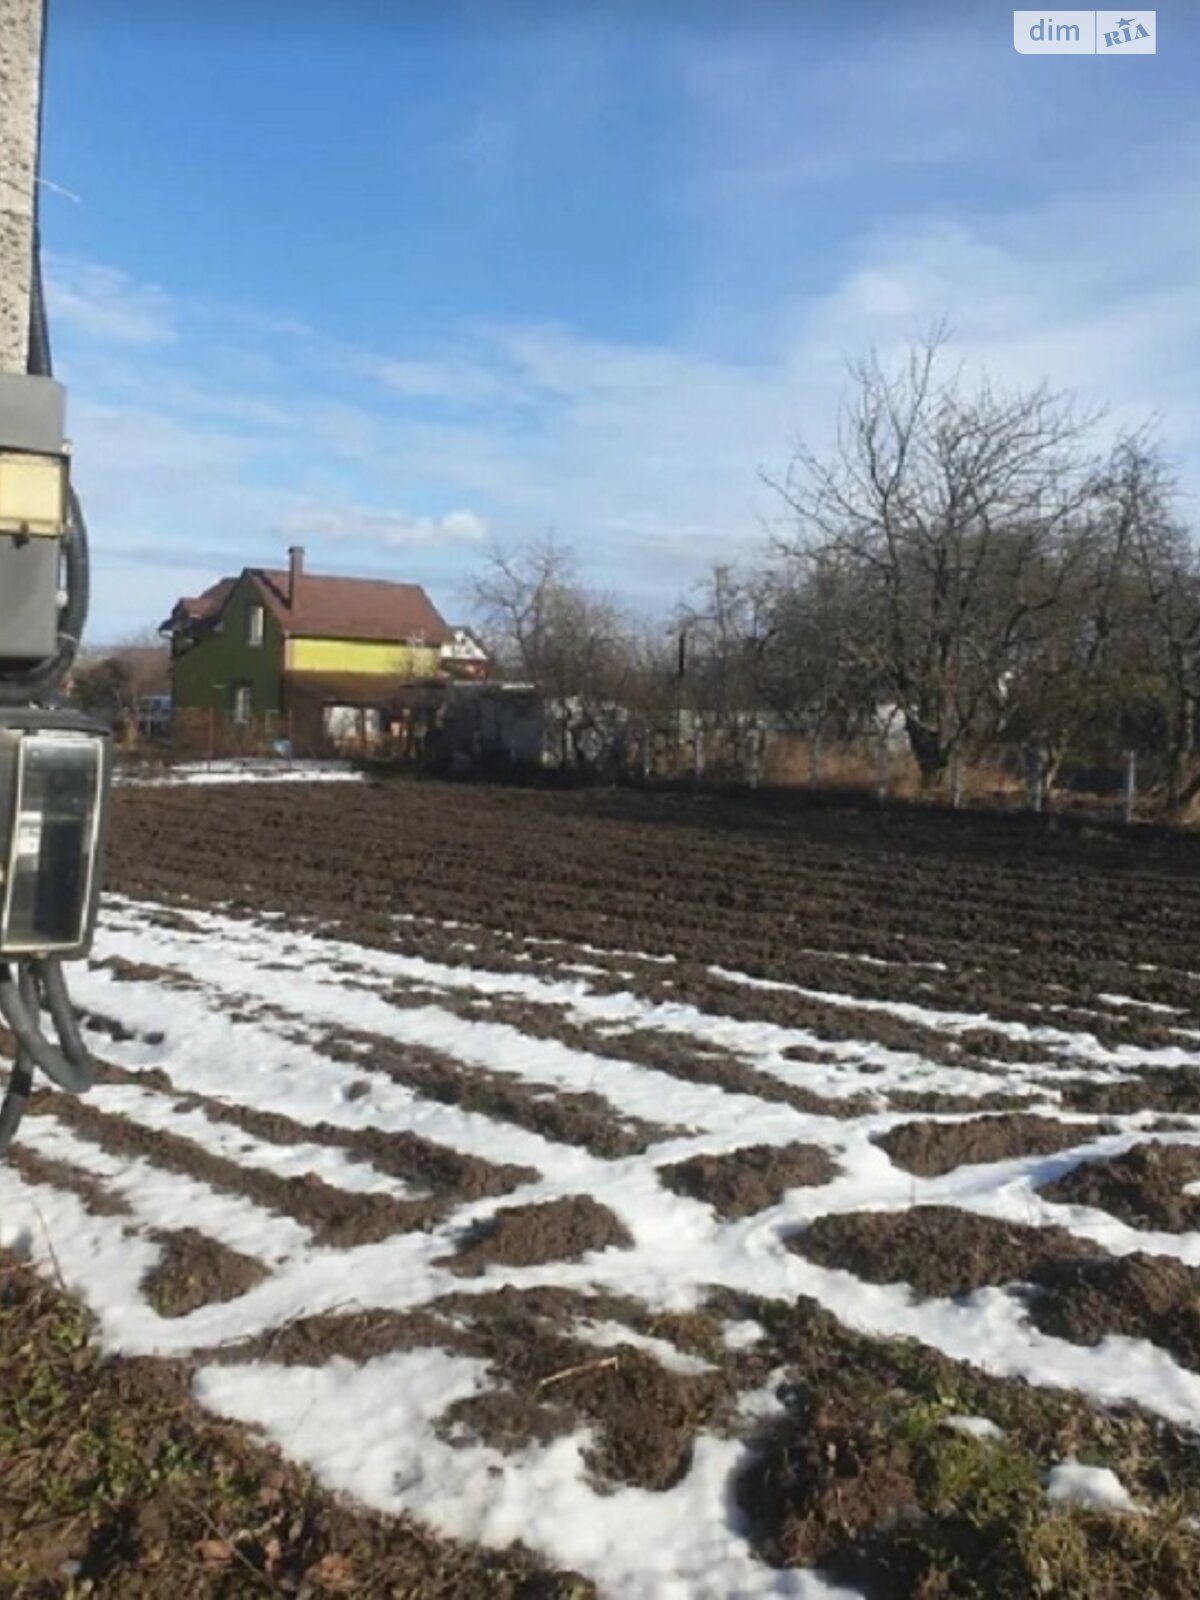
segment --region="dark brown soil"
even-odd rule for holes
[[[4,1463],[0,1510],[0,1591],[7,1600],[50,1600],[89,1595],[98,1600],[248,1600],[254,1596],[360,1597],[364,1600],[595,1600],[595,1587],[575,1574],[549,1572],[520,1547],[488,1553],[440,1538],[410,1521],[362,1512],[317,1487],[310,1476],[258,1442],[246,1431],[209,1416],[190,1398],[188,1370],[168,1362],[101,1357],[82,1311],[10,1256],[0,1254],[0,1458]]]
[[[714,965],[861,998],[919,997],[932,1008],[965,1009],[1038,1025],[1070,1015],[1049,1008],[1081,1004],[1118,986],[1132,997],[1179,1007],[1171,1026],[1193,1027],[1198,1019],[1196,930],[1200,924],[1200,842],[1185,835],[1082,830],[1053,818],[954,815],[916,809],[816,808],[800,798],[655,795],[607,791],[559,792],[394,781],[333,794],[333,786],[125,788],[116,795],[110,859],[113,888],[147,898],[231,902],[234,910],[280,909],[370,943],[393,944],[396,910],[564,940],[563,960],[583,942],[682,956],[656,975],[642,962],[633,979],[684,998],[727,996],[728,987],[707,972]],[[1156,1013],[1131,1007],[1088,1016],[1087,1028],[1106,1044],[1158,1043],[1171,1033]],[[785,1018],[797,1011],[786,994],[743,990],[737,1011]],[[882,958],[907,968],[832,960],[820,950]],[[238,886],[229,882],[227,840],[240,841]],[[431,927],[429,941],[451,947],[461,936]],[[858,1028],[861,1013],[847,1012],[846,1028]]]
[[[1111,1082],[1102,1082],[1091,1079],[1062,1079],[1058,1084],[1064,1109],[1101,1114],[1126,1114],[1149,1110],[1188,1115],[1200,1115],[1200,1067],[1185,1066],[1164,1068],[1143,1068],[1133,1077]]]
[[[173,1084],[169,1075],[162,1067],[140,1067],[133,1069],[126,1068],[98,1055],[93,1051],[92,1058],[96,1068],[96,1083],[101,1084],[132,1084],[142,1088],[165,1093],[173,1093]]]
[[[889,1392],[903,1392],[945,1413],[987,1417],[1050,1465],[1068,1456],[1112,1467],[1135,1498],[1176,1497],[1200,1510],[1200,1457],[1193,1432],[1135,1406],[1097,1407],[1076,1391],[1032,1385],[1017,1379],[998,1378],[909,1339],[880,1340],[850,1330],[807,1296],[790,1303],[737,1296],[723,1291],[712,1298],[709,1308],[726,1316],[754,1318],[765,1329],[765,1340],[748,1356],[758,1374],[784,1370],[787,1382],[780,1395],[787,1404],[800,1387],[817,1394],[839,1391],[856,1397],[860,1410],[867,1416]]]
[[[647,1028],[613,1032],[593,1024],[571,1020],[564,1006],[528,1000],[490,997],[476,1005],[492,1019],[505,1022],[535,1037],[557,1039],[573,1048],[604,1058],[633,1062],[687,1082],[701,1083],[774,1103],[786,1104],[803,1113],[849,1119],[872,1109],[872,1101],[862,1094],[835,1099],[789,1083],[754,1067],[733,1052],[664,1031]],[[828,1061],[828,1056],[812,1050],[804,1059]]]
[[[869,1564],[869,1544],[894,1532],[901,1524],[923,1519],[912,1454],[899,1439],[888,1438],[882,1417],[874,1424],[860,1402],[840,1385],[821,1391],[799,1387],[791,1400],[786,1439],[779,1435],[741,1483],[743,1499],[760,1531],[761,1552],[774,1566],[835,1567],[860,1577]]]
[[[4,1158],[27,1183],[46,1186],[76,1194],[91,1215],[130,1215],[130,1207],[120,1196],[106,1189],[100,1180],[71,1165],[39,1155],[27,1146],[17,1142],[9,1150]]]
[[[1096,1248],[1057,1228],[1027,1226],[988,1218],[947,1206],[916,1206],[900,1212],[864,1211],[823,1215],[788,1240],[790,1247],[822,1266],[846,1270],[875,1283],[907,1282],[920,1297],[962,1296],[984,1286],[1032,1280],[1045,1262],[1098,1252]]]
[[[242,1195],[267,1209],[288,1215],[312,1230],[314,1237],[330,1246],[343,1247],[372,1242],[396,1232],[430,1228],[447,1211],[450,1199],[402,1200],[380,1193],[355,1193],[339,1190],[312,1175],[301,1178],[286,1178],[212,1154],[183,1137],[106,1114],[86,1098],[35,1091],[31,1115],[50,1113],[112,1154],[142,1157],[165,1169],[189,1175],[220,1190]]]
[[[652,1144],[673,1136],[677,1130],[621,1114],[599,1093],[566,1091],[476,1067],[467,1067],[448,1056],[432,1051],[400,1046],[370,1034],[326,1034],[320,1047],[336,1059],[353,1062],[367,1072],[378,1072],[427,1098],[517,1125],[553,1141],[582,1146],[601,1158],[617,1158],[639,1153]]]
[[[114,955],[89,961],[89,966],[95,970],[108,971],[116,982],[146,982],[170,989],[202,989],[201,981],[180,970],[142,962],[136,962]],[[161,908],[155,908],[145,913],[147,920],[162,924],[164,914]],[[168,911],[166,926],[173,927],[178,920]]]
[[[1052,1118],[1022,1113],[1011,1113],[958,1122],[915,1122],[898,1125],[876,1139],[895,1165],[920,1176],[937,1177],[953,1171],[960,1166],[992,1162],[1018,1157],[1047,1154],[1089,1142],[1097,1132],[1095,1127],[1067,1124]]]
[[[634,1243],[628,1231],[613,1213],[586,1195],[575,1195],[544,1203],[504,1208],[467,1234],[457,1253],[439,1262],[462,1276],[478,1276],[492,1263],[518,1267],[577,1260],[587,1254],[613,1248],[628,1248]]]
[[[1200,1195],[1184,1194],[1184,1185],[1200,1180],[1200,1147],[1150,1141],[1132,1146],[1124,1155],[1085,1161],[1039,1191],[1044,1198],[1055,1202],[1091,1206],[1109,1212],[1135,1228],[1184,1233],[1200,1227]]]
[[[501,1388],[451,1405],[443,1418],[447,1435],[480,1440],[505,1450],[552,1438],[590,1423],[599,1430],[599,1443],[584,1450],[588,1467],[600,1485],[624,1484],[664,1492],[680,1481],[690,1468],[695,1434],[713,1422],[718,1400],[729,1398],[720,1375],[683,1375],[666,1369],[644,1351],[625,1345],[601,1352],[583,1345],[542,1341],[531,1353],[540,1366],[551,1355],[556,1365],[521,1391]]]
[[[668,1488],[686,1473],[697,1432],[730,1421],[734,1385],[721,1370],[695,1374],[676,1373],[631,1343],[598,1349],[574,1331],[580,1323],[613,1322],[684,1345],[704,1318],[674,1319],[654,1314],[634,1300],[547,1286],[523,1290],[506,1287],[490,1294],[452,1294],[414,1312],[366,1312],[315,1316],[204,1355],[224,1363],[262,1360],[288,1365],[321,1365],[337,1355],[361,1363],[395,1351],[435,1346],[487,1361],[495,1387],[451,1406],[441,1420],[441,1432],[451,1442],[481,1440],[509,1452],[590,1426],[598,1436],[585,1455],[589,1470],[599,1485],[629,1484],[656,1490]]]
[[[598,1348],[572,1334],[576,1323],[595,1320],[639,1323],[639,1331],[652,1332],[650,1314],[635,1302],[546,1288],[523,1291],[506,1288],[488,1296],[451,1296],[437,1303],[436,1310],[453,1317],[463,1348],[488,1361],[498,1388],[448,1412],[444,1420],[448,1434],[484,1439],[500,1448],[517,1448],[532,1440],[591,1426],[597,1438],[584,1455],[591,1473],[600,1485],[628,1484],[656,1491],[669,1488],[687,1473],[696,1433],[729,1420],[734,1395],[729,1380],[719,1371],[685,1375],[665,1368],[651,1355],[630,1345]]]
[[[719,1155],[701,1155],[658,1169],[660,1181],[675,1192],[708,1202],[721,1217],[736,1218],[751,1215],[779,1202],[789,1189],[830,1183],[838,1169],[824,1148],[800,1143],[783,1146],[754,1145]]]
[[[285,1366],[318,1366],[337,1356],[360,1364],[395,1351],[434,1346],[461,1353],[494,1358],[500,1346],[492,1341],[488,1320],[493,1311],[526,1334],[530,1326],[544,1323],[561,1332],[578,1320],[634,1321],[647,1313],[639,1302],[607,1295],[545,1286],[521,1290],[507,1286],[486,1294],[453,1293],[412,1311],[354,1311],[325,1313],[295,1319],[255,1337],[205,1351],[203,1359],[222,1363],[262,1360]]]
[[[120,1020],[93,1009],[80,1009],[77,1014],[84,1027],[92,1032],[102,1034],[118,1043],[136,1040],[156,1047],[163,1043],[165,1035],[159,1030],[144,1032],[131,1027]]]
[[[863,1212],[823,1216],[789,1241],[792,1247],[824,1266],[844,1268],[873,1283],[907,1282],[922,1296],[954,1296],[988,1285],[1030,1284],[1030,1317],[1041,1330],[1072,1342],[1094,1344],[1110,1334],[1148,1340],[1173,1355],[1182,1364],[1200,1371],[1200,1273],[1171,1258],[1141,1254],[1116,1257],[1055,1227],[1034,1228],[979,1217],[947,1207],[917,1207],[898,1213]]]
[[[1094,1344],[1110,1334],[1148,1340],[1172,1354],[1182,1365],[1200,1371],[1200,1273],[1171,1258],[1139,1253],[1121,1257],[1103,1256],[1040,1262],[1037,1273],[1038,1291],[1031,1300],[1031,1319],[1044,1331],[1080,1344]]]
[[[887,1108],[897,1112],[907,1112],[920,1115],[955,1114],[969,1115],[994,1112],[1025,1111],[1031,1103],[1032,1096],[997,1091],[978,1096],[937,1091],[893,1090],[887,1092]]]
[[[151,1306],[164,1318],[184,1316],[204,1305],[234,1299],[264,1280],[269,1273],[263,1264],[191,1228],[153,1235],[162,1249],[160,1259],[143,1278],[140,1287]]]
[[[811,1301],[802,1299],[792,1308],[745,1301],[739,1311],[756,1317],[770,1332],[769,1360],[787,1371],[783,1417],[766,1428],[740,1477],[736,1490],[755,1547],[765,1560],[780,1566],[820,1566],[874,1600],[1010,1600],[1129,1600],[1142,1593],[1160,1600],[1191,1600],[1200,1544],[1184,1509],[1200,1503],[1200,1464],[1190,1434],[1137,1409],[1101,1410],[1072,1393],[997,1379],[907,1340],[875,1341],[849,1332]],[[1068,1455],[1111,1468],[1149,1510],[1134,1520],[1052,1509],[1044,1498],[1045,1471]],[[1002,1430],[999,1442],[968,1440],[946,1425],[956,1414],[989,1418]]]
[[[498,1165],[430,1141],[406,1130],[352,1129],[326,1122],[305,1124],[278,1112],[266,1112],[205,1096],[181,1093],[177,1098],[179,1110],[201,1110],[211,1120],[229,1123],[272,1143],[292,1146],[304,1143],[324,1144],[345,1150],[351,1158],[372,1165],[377,1170],[440,1196],[457,1200],[475,1200],[503,1194],[538,1178],[535,1170],[509,1164]]]

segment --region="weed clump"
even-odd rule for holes
[[[795,1352],[791,1386],[784,1391],[785,1414],[764,1439],[740,1481],[738,1493],[758,1554],[777,1566],[817,1566],[862,1589],[868,1600],[1062,1600],[1187,1600],[1194,1595],[1200,1548],[1194,1521],[1199,1486],[1185,1464],[1186,1450],[1167,1425],[1134,1410],[1105,1413],[1075,1396],[992,1378],[906,1341],[867,1341],[837,1329],[821,1310],[801,1302],[788,1319],[758,1312],[779,1346]],[[1132,1490],[1139,1511],[1105,1513],[1047,1499],[1048,1471],[1070,1453],[1091,1464],[1111,1466]]]

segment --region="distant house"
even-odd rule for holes
[[[392,714],[408,686],[428,688],[444,675],[442,652],[455,636],[422,588],[412,584],[306,573],[302,548],[292,548],[286,571],[246,567],[238,576],[223,578],[197,597],[180,599],[159,630],[170,637],[173,706],[177,714],[208,710],[245,724],[284,717],[307,742],[320,733],[337,743],[356,738],[369,742],[388,730]]]
[[[464,625],[452,625],[450,641],[442,647],[441,654],[442,667],[447,676],[457,681],[476,682],[486,680],[491,674],[492,663],[490,654],[474,630]]]

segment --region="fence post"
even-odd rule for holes
[[[951,807],[956,810],[961,808],[962,800],[962,775],[961,760],[959,755],[956,751],[951,758],[949,775]]]
[[[643,781],[648,782],[653,778],[653,734],[651,728],[647,727],[643,731],[642,748],[642,773]]]
[[[749,731],[749,745],[748,749],[749,765],[749,783],[751,788],[755,789],[759,786],[760,778],[761,752],[761,730],[755,725]]]
[[[1027,797],[1029,809],[1035,813],[1040,813],[1043,807],[1042,759],[1040,751],[1034,750],[1028,753],[1027,762]]]
[[[888,747],[886,733],[881,733],[876,746],[876,793],[878,801],[882,804],[886,802],[888,796],[889,772]]]
[[[1126,752],[1126,764],[1123,795],[1123,820],[1126,825],[1131,825],[1134,819],[1136,798],[1136,770],[1137,764],[1136,751],[1131,749]]]
[[[697,782],[703,779],[705,767],[704,732],[703,727],[698,721],[695,726],[694,737],[694,775]]]

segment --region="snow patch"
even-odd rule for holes
[[[1072,1457],[1050,1470],[1047,1483],[1047,1495],[1051,1502],[1076,1506],[1090,1510],[1114,1512],[1133,1512],[1139,1509],[1115,1473],[1109,1468],[1082,1465]]]

